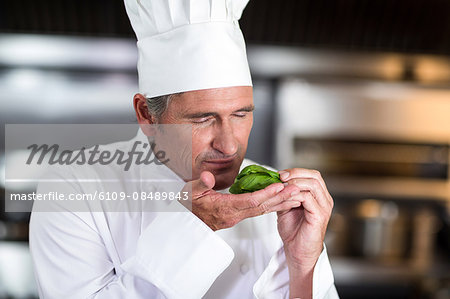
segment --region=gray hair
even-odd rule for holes
[[[175,94],[171,94],[154,97],[150,98],[146,98],[146,101],[148,109],[149,114],[159,120],[161,117],[166,111],[168,107],[171,100],[175,97],[182,94],[183,93],[177,93]]]

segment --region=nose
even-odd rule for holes
[[[235,137],[233,128],[231,124],[227,121],[223,121],[217,128],[214,140],[213,141],[213,148],[219,151],[223,154],[227,156],[232,156],[237,152],[238,148],[238,142]]]

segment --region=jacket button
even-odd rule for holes
[[[242,274],[246,274],[249,270],[249,266],[246,264],[242,264],[240,267],[240,271]]]

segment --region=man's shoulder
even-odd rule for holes
[[[134,148],[137,141],[135,137],[128,140],[105,144],[99,144],[84,148],[72,151],[70,154],[70,159],[66,159],[63,163],[57,163],[53,165],[47,165],[42,177],[46,179],[58,180],[58,182],[70,182],[74,184],[81,182],[99,183],[112,180],[119,181],[123,180],[132,176],[135,180],[139,175],[139,170],[135,162],[130,155],[130,151]]]

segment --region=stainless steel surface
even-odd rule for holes
[[[355,214],[352,218],[351,223],[351,232],[352,236],[351,241],[353,252],[358,255],[369,258],[384,259],[397,259],[404,256],[407,248],[407,239],[408,229],[405,215],[401,213],[397,204],[391,201],[384,202],[377,200],[371,199],[369,200],[364,200],[358,203],[355,210]]]
[[[373,64],[355,65],[339,68],[340,62],[327,62],[337,67],[334,78],[315,76],[308,73],[281,81],[277,95],[276,163],[278,168],[301,167],[318,169],[325,178],[328,188],[335,200],[335,209],[328,228],[326,239],[337,284],[341,286],[348,285],[349,289],[366,284],[374,284],[381,288],[389,284],[400,285],[414,285],[424,293],[436,294],[436,288],[426,286],[428,282],[435,286],[445,283],[448,275],[438,267],[449,267],[448,245],[443,245],[440,223],[444,223],[443,218],[450,217],[450,84],[436,85],[426,85],[415,82],[393,82],[397,69],[393,68],[383,76],[383,62],[374,56]],[[327,72],[319,69],[327,65],[319,63],[317,74]],[[448,65],[442,64],[443,70],[449,70]]]
[[[430,88],[415,84],[372,81],[367,80],[351,81],[345,80],[328,82],[324,81],[319,82],[299,79],[287,79],[281,83],[277,96],[278,114],[278,130],[290,140],[294,137],[352,137],[364,139],[371,138],[381,140],[386,140],[448,143],[450,139],[450,100],[450,87]]]
[[[248,48],[248,57],[251,71],[254,76],[270,78],[276,77],[297,76],[317,78],[366,78],[391,81],[405,80],[405,72],[413,72],[413,77],[407,79],[426,84],[450,84],[450,57],[441,55],[402,54],[385,52],[370,53],[311,49],[296,47],[265,45],[256,45],[249,43]],[[135,38],[123,38],[89,37],[28,34],[12,34],[0,33],[0,66],[7,67],[49,68],[71,70],[82,70],[93,69],[107,71],[115,71],[136,72],[137,52]]]
[[[337,195],[382,196],[392,196],[396,198],[428,198],[450,203],[450,165],[449,161],[450,129],[450,88],[430,88],[412,84],[369,81],[346,81],[322,82],[294,79],[289,79],[281,83],[277,98],[277,135],[276,163],[279,168],[298,167],[314,168],[322,171],[327,178],[332,193]],[[305,150],[295,144],[303,142],[304,147],[311,140],[317,141],[315,146]],[[345,145],[346,140],[352,141],[347,149],[342,149],[340,158],[336,156],[338,146]],[[414,175],[430,168],[438,170],[435,174]],[[326,173],[332,167],[343,168],[340,173]],[[348,167],[358,165],[360,172],[349,172]],[[357,150],[358,142],[365,146],[363,151]],[[405,167],[416,167],[409,170]],[[376,146],[384,146],[377,150]]]
[[[323,50],[311,50],[292,47],[270,46],[257,46],[253,45],[248,48],[249,63],[253,74],[259,76],[268,76],[277,77],[296,76],[306,78],[358,78],[369,78],[388,81],[403,80],[407,69],[412,67],[415,81],[430,84],[448,84],[450,80],[450,58],[446,56],[420,55],[412,55],[392,53],[358,53]]]
[[[36,68],[48,68],[69,70],[77,69],[81,69],[101,70],[113,72],[121,71],[136,72],[137,56],[137,49],[135,41],[127,38],[85,37],[76,37],[49,35],[23,34],[3,34],[0,34],[0,66],[7,67]]]

